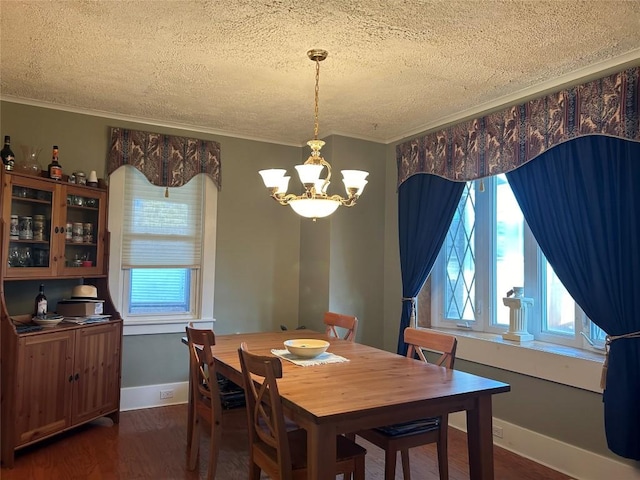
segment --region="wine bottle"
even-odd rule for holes
[[[53,145],[52,161],[48,166],[48,170],[49,178],[56,180],[62,180],[62,168],[58,161],[58,145]]]
[[[47,299],[44,293],[44,284],[40,284],[39,294],[35,297],[35,316],[41,318],[46,317],[47,311]]]
[[[10,171],[14,169],[15,157],[13,152],[10,147],[10,136],[4,136],[4,146],[0,152],[1,157],[4,165],[5,170]]]

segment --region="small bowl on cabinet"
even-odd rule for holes
[[[38,325],[45,327],[53,327],[59,324],[64,318],[62,315],[52,314],[48,314],[43,317],[33,317],[32,322]]]

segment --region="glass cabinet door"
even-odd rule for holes
[[[65,202],[60,227],[64,231],[63,254],[64,262],[60,262],[61,274],[74,275],[87,275],[102,274],[104,267],[104,237],[106,229],[106,195],[103,191],[67,185],[65,189]]]
[[[2,217],[6,226],[3,236],[3,267],[5,279],[42,278],[63,276],[72,277],[101,276],[106,274],[105,249],[106,236],[107,196],[106,190],[58,182],[26,175],[3,173],[2,178]]]
[[[4,200],[3,215],[6,227],[5,239],[8,246],[7,259],[3,267],[7,278],[16,277],[27,278],[51,275],[55,270],[54,254],[55,256],[54,212],[56,185],[14,175],[12,179],[4,182]]]

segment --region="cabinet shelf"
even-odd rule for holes
[[[95,207],[85,206],[71,205],[67,205],[67,208],[72,210],[76,210],[95,211],[99,211],[99,208]]]
[[[17,244],[25,244],[49,246],[49,242],[45,240],[36,240],[16,239],[11,239],[9,240],[10,244],[16,243]]]
[[[47,205],[51,205],[51,201],[43,200],[39,199],[31,198],[20,197],[12,196],[12,201],[14,202],[27,203],[38,204]]]

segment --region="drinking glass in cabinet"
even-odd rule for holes
[[[15,266],[22,267],[28,267],[33,265],[32,260],[32,251],[31,247],[22,247],[18,249],[17,265]]]
[[[14,197],[25,198],[34,198],[33,192],[30,188],[14,186],[12,192],[12,193]]]
[[[10,246],[9,251],[8,259],[8,263],[9,267],[18,267],[19,265],[19,260],[20,256],[19,251],[19,247],[17,246]]]
[[[45,249],[38,248],[33,250],[33,260],[34,266],[39,267],[47,267],[48,263],[49,251]]]

